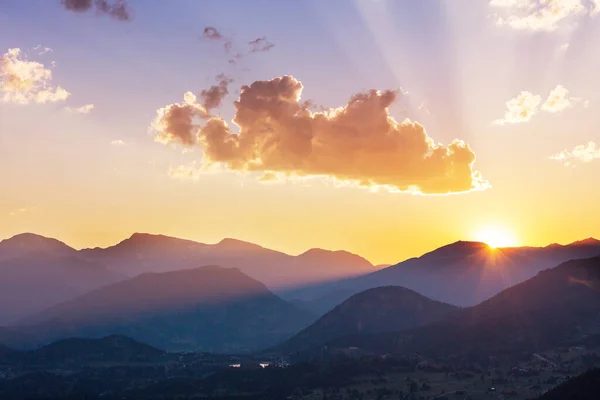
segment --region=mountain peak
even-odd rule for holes
[[[600,240],[596,239],[592,237],[591,237],[571,243],[569,244],[571,245],[598,245],[600,244]]]
[[[32,233],[23,233],[4,240],[0,241],[0,259],[16,257],[33,252],[47,252],[63,254],[71,254],[76,252],[76,250],[56,239],[46,237]]]
[[[487,250],[491,247],[487,244],[482,242],[470,241],[463,241],[461,240],[456,242],[443,246],[423,255],[422,257],[441,257],[462,256],[474,253],[477,253],[483,250]]]
[[[220,249],[224,250],[235,251],[243,251],[264,249],[262,246],[252,243],[232,238],[224,238],[215,245]]]

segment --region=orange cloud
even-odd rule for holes
[[[0,58],[0,93],[2,101],[20,104],[55,102],[66,100],[71,94],[59,86],[55,88],[52,84],[52,72],[41,63],[27,60],[19,48],[12,48]]]
[[[126,2],[123,0],[114,0],[110,2],[107,0],[62,0],[62,4],[64,8],[70,11],[80,13],[87,12],[94,8],[95,8],[98,14],[106,14],[113,18],[124,21],[130,21],[130,14]]]
[[[370,91],[354,95],[344,107],[312,113],[301,99],[302,83],[291,76],[284,76],[267,81],[258,81],[242,87],[240,97],[235,103],[234,125],[239,129],[238,133],[232,132],[226,121],[218,117],[211,117],[205,123],[206,114],[198,113],[195,105],[171,105],[159,110],[152,129],[161,143],[176,142],[188,146],[199,145],[204,149],[204,165],[221,164],[230,170],[248,172],[257,171],[269,176],[306,177],[319,176],[370,187],[383,186],[392,190],[426,194],[447,194],[486,188],[490,186],[473,167],[476,156],[466,143],[457,139],[447,146],[434,142],[419,123],[406,120],[398,123],[389,113],[389,107],[397,99],[398,91]],[[169,116],[174,109],[185,109],[183,123],[171,124]]]
[[[198,128],[197,119],[204,119],[210,117],[205,107],[197,102],[196,96],[190,92],[186,92],[183,103],[178,103],[172,104],[158,110],[157,115],[151,125],[151,132],[156,134],[156,141],[164,143],[176,142],[185,145],[191,145],[197,143],[196,132]]]

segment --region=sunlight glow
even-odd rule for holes
[[[503,228],[497,227],[485,227],[477,232],[475,235],[476,240],[487,244],[492,248],[507,247],[511,247],[518,246],[518,241],[515,235],[511,232]]]

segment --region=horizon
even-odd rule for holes
[[[289,256],[296,257],[306,253],[312,250],[322,250],[330,252],[346,252],[362,258],[366,260],[375,267],[382,266],[385,268],[404,262],[413,258],[417,258],[441,248],[460,243],[474,243],[483,244],[493,249],[530,248],[545,248],[555,245],[566,246],[589,241],[600,242],[600,239],[593,237],[583,238],[564,243],[554,242],[539,246],[534,246],[525,244],[517,246],[503,246],[495,247],[483,241],[458,239],[432,248],[423,253],[417,255],[413,255],[401,260],[391,262],[375,263],[368,258],[360,254],[344,249],[331,249],[320,247],[312,247],[304,250],[298,253],[288,253],[282,250],[277,249],[262,245],[262,244],[232,237],[225,237],[216,242],[210,243],[188,238],[148,232],[134,232],[115,242],[106,246],[100,246],[78,247],[72,246],[69,242],[56,237],[49,236],[33,232],[23,232],[3,238],[0,238],[0,242],[9,240],[15,237],[26,235],[32,235],[56,240],[78,251],[96,249],[105,249],[116,246],[123,242],[133,238],[136,235],[143,235],[156,236],[186,241],[191,241],[198,244],[213,246],[217,245],[227,240],[231,240],[258,246],[267,250],[275,251]]]

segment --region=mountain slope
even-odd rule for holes
[[[233,239],[225,239],[215,244],[206,244],[159,235],[136,233],[116,245],[104,249],[98,248],[81,250],[80,255],[90,261],[98,262],[124,274],[131,276],[147,272],[166,272],[193,268],[199,265],[218,265],[238,268],[244,273],[265,283],[269,288],[273,289],[358,275],[372,272],[376,269],[371,263],[359,256],[341,251],[336,252],[317,249],[310,250],[298,256],[293,256],[259,246],[254,244]]]
[[[588,335],[597,334],[600,330],[600,256],[595,258],[569,261],[552,269],[541,272],[533,278],[508,289],[476,306],[463,310],[455,317],[402,333],[385,334],[377,336],[359,335],[346,337],[337,341],[336,346],[360,346],[379,352],[417,352],[434,355],[447,354],[482,354],[487,355],[525,351],[529,352],[572,341],[582,340]]]
[[[93,291],[75,299],[58,305],[24,320],[20,329],[27,332],[35,332],[38,341],[42,342],[67,337],[98,337],[114,334],[125,335],[160,348],[172,350],[200,350],[220,352],[237,352],[269,346],[301,329],[311,322],[312,317],[271,293],[262,283],[243,274],[237,269],[211,266],[188,270],[164,273],[149,273]]]
[[[596,368],[590,370],[563,383],[538,398],[538,400],[597,400],[600,392],[600,369]]]
[[[38,312],[50,306],[78,296],[90,290],[122,280],[123,276],[117,272],[109,270],[100,265],[83,260],[72,255],[70,251],[59,251],[49,252],[48,246],[39,246],[47,250],[43,252],[29,252],[25,254],[0,261],[0,325],[12,323],[21,318],[32,313]]]
[[[480,303],[505,289],[532,277],[543,270],[569,260],[600,256],[600,241],[591,238],[566,245],[552,245],[544,247],[492,248],[483,243],[461,241],[442,247],[417,258],[413,258],[387,268],[366,275],[329,285],[327,291],[351,290],[355,293],[369,288],[390,285],[407,287],[429,298],[461,306],[470,306]],[[324,289],[321,287],[320,296],[324,296]],[[300,300],[310,300],[305,297]]]
[[[280,346],[279,351],[288,352],[300,351],[318,345],[324,344],[337,337],[352,334],[401,331],[419,326],[450,317],[459,310],[457,307],[431,300],[407,288],[389,286],[372,289],[356,294],[323,316],[313,324],[290,339]]]

